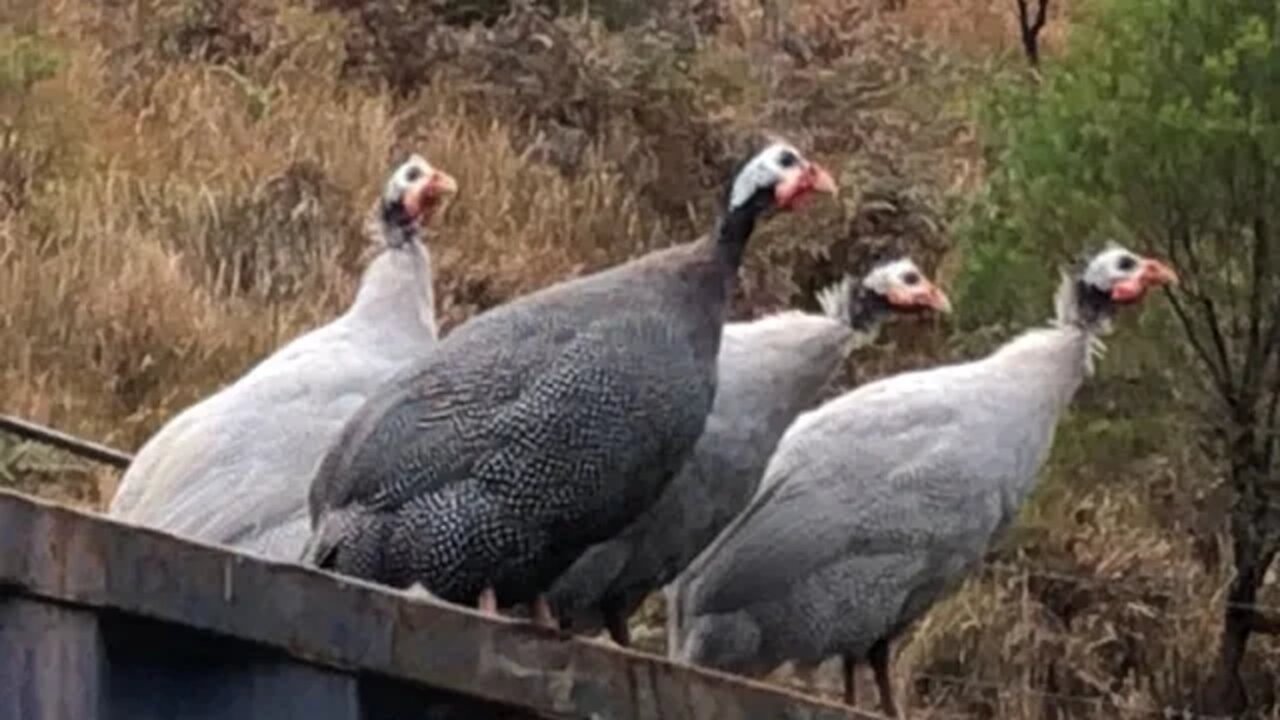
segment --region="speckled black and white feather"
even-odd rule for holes
[[[316,533],[305,559],[342,572],[398,586],[419,583],[431,593],[454,602],[473,603],[484,588],[493,586],[502,606],[532,601],[590,545],[606,539],[651,506],[700,436],[715,393],[715,366],[727,299],[748,235],[773,198],[768,186],[760,184],[744,205],[732,206],[716,232],[701,241],[662,251],[594,275],[556,285],[479,315],[453,332],[416,366],[386,387],[355,417],[321,467],[312,487],[311,504]],[[768,148],[747,169],[772,160],[788,148]]]
[[[799,413],[814,404],[851,349],[871,342],[891,308],[883,296],[866,283],[879,283],[882,275],[916,268],[908,259],[879,265],[867,278],[846,277],[816,294],[824,314],[787,311],[754,321],[727,324],[718,358],[719,382],[713,410],[692,455],[658,501],[623,533],[591,548],[555,583],[548,597],[561,622],[576,632],[591,633],[608,626],[615,633],[648,595],[674,579],[751,499],[778,438]]]
[[[810,667],[835,654],[862,659],[872,646],[896,636],[962,580],[1016,515],[1049,452],[1057,421],[1086,375],[1094,337],[1111,312],[1105,290],[1112,280],[1089,275],[1108,272],[1118,259],[1106,252],[1098,255],[1083,276],[1065,279],[1056,302],[1057,318],[1052,328],[1030,330],[983,359],[894,376],[870,383],[800,416],[784,435],[768,465],[760,492],[687,571],[691,579],[681,610],[687,626],[678,656],[689,661],[747,674],[764,674],[787,660]]]

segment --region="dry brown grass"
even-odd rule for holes
[[[977,56],[988,56],[994,51],[1001,53],[1021,53],[1016,1],[1012,0],[906,0],[904,9],[900,11],[901,20],[913,30],[955,49]],[[1070,28],[1070,15],[1074,3],[1070,0],[1050,0],[1047,24],[1041,34],[1042,49],[1047,55],[1060,50]]]
[[[39,178],[24,206],[6,214],[0,249],[0,299],[14,311],[1,320],[4,336],[23,341],[3,343],[6,409],[132,448],[172,412],[228,380],[290,336],[334,316],[350,298],[358,275],[363,215],[396,156],[409,149],[418,149],[455,174],[464,190],[433,241],[447,311],[459,316],[543,282],[643,246],[655,229],[619,189],[618,171],[590,152],[585,170],[571,180],[514,147],[508,126],[469,117],[444,89],[407,110],[382,93],[340,85],[324,18],[298,17],[295,55],[262,86],[224,66],[175,60],[152,72],[116,77],[92,31],[49,43],[64,65],[57,74],[36,86],[11,121],[16,142],[31,157],[11,174]],[[44,22],[80,29],[79,18],[53,17]],[[306,67],[305,83],[290,81]]]
[[[1017,52],[1009,0],[909,0],[904,11],[877,15],[871,4],[836,0],[791,4],[786,23],[806,47],[785,49],[761,39],[758,2],[732,1],[714,33],[686,37],[687,28],[607,32],[587,21],[518,19],[486,32],[413,33],[431,18],[359,25],[348,16],[281,0],[127,0],[115,3],[64,0],[6,4],[0,30],[0,321],[0,391],[4,410],[132,449],[176,411],[232,379],[289,338],[336,315],[351,298],[361,265],[363,216],[385,174],[403,152],[417,149],[457,177],[462,189],[431,241],[445,326],[519,293],[697,233],[707,223],[714,186],[746,136],[761,125],[799,137],[841,175],[843,202],[770,226],[755,245],[746,274],[742,312],[801,301],[813,288],[885,246],[905,247],[934,264],[946,251],[944,198],[980,180],[977,150],[948,93],[956,53],[985,58]],[[1086,406],[1062,435],[1052,471],[1016,533],[992,558],[1002,567],[974,580],[918,626],[898,657],[899,679],[919,717],[1085,718],[1153,717],[1152,708],[1191,706],[1209,671],[1227,565],[1218,525],[1200,523],[1216,482],[1189,435],[1133,424],[1095,431],[1089,423],[1106,413]],[[113,475],[82,467],[60,455],[0,439],[0,482],[94,506],[108,498]],[[954,354],[934,324],[869,352],[859,366],[869,376]],[[1249,682],[1261,707],[1275,706],[1280,646],[1262,637],[1250,657]],[[440,69],[421,87],[428,65],[386,66],[408,56],[379,51],[419,42]],[[1049,48],[1059,45],[1067,24],[1053,20]],[[1273,584],[1265,601],[1280,606]]]

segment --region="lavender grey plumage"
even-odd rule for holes
[[[674,579],[746,505],[754,493],[777,441],[799,412],[815,403],[852,348],[872,342],[883,319],[893,310],[888,300],[857,278],[847,277],[818,295],[824,315],[788,311],[753,321],[726,325],[718,360],[718,387],[711,415],[691,457],[655,504],[621,534],[589,549],[553,586],[548,599],[567,629],[591,634],[605,626],[618,644],[630,644],[626,622],[648,595]],[[906,272],[919,272],[908,260],[885,265],[907,264]]]
[[[888,643],[965,577],[980,561],[993,539],[1008,527],[1031,490],[1050,449],[1058,419],[1089,370],[1099,330],[1107,326],[1124,283],[1132,283],[1138,260],[1118,246],[1098,254],[1081,277],[1065,278],[1057,298],[1056,326],[1028,331],[983,359],[895,376],[865,385],[801,416],[782,438],[757,496],[688,571],[690,579],[681,614],[689,621],[680,656],[689,661],[758,676],[789,660],[808,668],[833,655],[871,659],[887,713],[896,715],[887,675]]]
[[[483,313],[455,330],[422,361],[387,386],[357,414],[321,466],[311,489],[314,535],[305,559],[344,573],[398,586],[417,584],[445,600],[469,604],[491,586],[501,606],[532,601],[589,546],[623,527],[652,504],[700,436],[715,393],[715,366],[726,304],[745,246],[758,218],[773,206],[778,177],[765,172],[782,158],[799,168],[798,152],[775,144],[748,162],[732,183],[727,213],[707,239],[655,253],[591,276],[556,285]]]
[[[177,414],[143,445],[126,471],[108,513],[118,519],[276,559],[295,560],[310,535],[307,501],[308,482],[329,447],[366,398],[436,342],[436,328],[431,264],[419,215],[424,207],[405,208],[416,201],[415,193],[436,192],[437,178],[442,192],[452,194],[454,180],[414,154],[392,173],[370,217],[369,232],[379,252],[363,274],[355,301],[340,318],[295,338],[226,387]]]

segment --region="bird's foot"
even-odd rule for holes
[[[605,622],[606,628],[610,637],[614,643],[621,647],[630,647],[632,639],[626,615],[615,609],[607,609],[605,613]]]
[[[414,598],[435,599],[435,596],[429,591],[419,582],[415,582],[404,591],[407,596]]]
[[[532,625],[541,631],[549,634],[560,640],[569,640],[576,635],[570,630],[563,628],[555,617],[545,596],[539,595],[532,604]]]
[[[868,658],[873,670],[878,688],[883,714],[895,720],[899,720],[902,716],[896,703],[894,690],[890,674],[891,650],[887,639],[882,639],[874,644],[870,649]]]
[[[478,600],[478,608],[481,613],[494,617],[498,617],[498,608],[495,588],[490,586],[483,589]]]
[[[552,610],[545,596],[540,594],[536,598],[533,604],[533,620],[535,624],[553,630],[560,631],[561,627]]]

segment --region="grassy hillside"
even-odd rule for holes
[[[882,10],[883,0],[668,0],[645,6],[608,1],[555,17],[493,0],[315,0],[9,0],[0,14],[0,409],[131,450],[178,410],[231,380],[288,338],[336,315],[352,297],[364,253],[363,221],[385,175],[405,151],[418,151],[456,177],[462,190],[430,240],[445,328],[515,295],[704,232],[717,185],[757,131],[768,128],[795,138],[838,175],[842,199],[770,226],[754,241],[735,312],[743,318],[788,305],[812,306],[812,290],[889,246],[909,251],[947,286],[963,285],[964,250],[953,243],[953,222],[985,172],[969,106],[987,82],[1024,82],[1012,0],[908,0],[902,10]],[[898,654],[898,681],[918,717],[1039,718],[1149,717],[1192,706],[1208,675],[1228,573],[1221,484],[1179,393],[1164,386],[1159,345],[1141,340],[1169,330],[1157,319],[1122,323],[1135,340],[1119,342],[1063,427],[1043,487],[986,572],[924,620]],[[973,301],[951,325],[934,319],[891,329],[890,338],[858,358],[857,380],[985,351],[1020,328],[1008,309],[966,290]],[[115,474],[0,436],[0,484],[100,508],[114,489]],[[1280,717],[1280,643],[1259,637],[1246,664],[1249,686],[1265,717]],[[1069,32],[1069,2],[1056,4],[1045,39],[1050,57]],[[994,271],[983,282],[1024,283]],[[1274,581],[1264,601],[1280,606]]]

